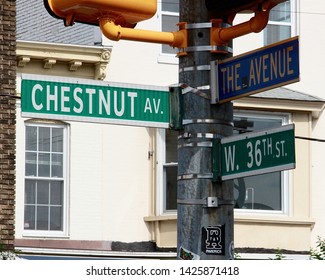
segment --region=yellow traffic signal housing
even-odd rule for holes
[[[44,4],[49,13],[55,17],[63,20],[66,26],[70,26],[77,22],[96,25],[100,26],[102,33],[108,38],[112,40],[118,41],[122,39],[129,40],[155,43],[168,44],[173,47],[183,49],[187,47],[187,31],[185,28],[186,23],[178,23],[179,31],[173,32],[164,32],[133,29],[138,22],[149,19],[154,16],[157,10],[157,0],[44,0]],[[187,54],[182,51],[177,54],[178,56]]]
[[[70,26],[74,24],[74,22],[79,22],[88,24],[99,25],[99,18],[108,18],[112,20],[117,24],[123,27],[134,27],[139,22],[150,18],[157,12],[157,0],[83,0],[44,0],[45,7],[51,15],[64,20],[65,26]]]

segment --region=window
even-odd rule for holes
[[[171,130],[160,129],[158,132],[158,138],[157,143],[160,148],[158,155],[158,164],[157,183],[159,187],[159,197],[157,203],[159,208],[157,212],[162,213],[174,212],[177,208],[177,146],[177,140],[178,132]]]
[[[173,31],[177,31],[177,25],[179,21],[179,0],[162,0],[161,5],[161,21],[162,31],[167,32]],[[162,53],[167,54],[172,54],[174,57],[178,50],[164,44],[162,44]]]
[[[267,26],[264,31],[264,45],[268,45],[282,40],[290,38],[294,36],[295,30],[295,25],[294,0],[290,0],[292,1],[287,1],[279,4],[271,10],[269,22]]]
[[[30,232],[41,231],[45,234],[50,232],[61,233],[65,232],[66,200],[66,191],[67,187],[66,172],[66,135],[67,127],[63,125],[32,123],[26,123],[25,150],[25,190],[24,213],[24,228],[25,232]]]
[[[165,181],[164,190],[166,198],[164,205],[166,211],[174,210],[178,207],[176,202],[177,200],[177,138],[178,132],[176,131],[168,130],[165,132],[166,150],[166,156],[164,166],[164,183]]]
[[[286,213],[288,208],[288,171],[285,171],[253,176],[234,180],[234,194],[236,203],[235,208],[239,211],[271,211],[271,213]],[[158,204],[159,206],[158,213],[166,213],[177,210],[177,138],[178,132],[169,130],[160,130],[158,134],[158,145],[162,147],[158,156],[158,172],[157,181],[159,198]],[[289,122],[289,114],[259,113],[255,112],[239,111],[234,114],[234,120],[235,126],[234,135],[241,133],[245,133],[260,130],[266,130],[272,128],[281,126]]]
[[[288,174],[287,170],[282,172],[276,172],[253,176],[243,178],[234,180],[234,194],[236,202],[235,208],[242,209],[264,211],[269,211],[282,213],[287,212],[288,182]],[[249,132],[261,130],[267,130],[272,128],[281,126],[288,123],[288,114],[281,115],[277,114],[264,114],[241,112],[243,113],[236,112],[234,118],[234,127],[235,125],[234,135]]]

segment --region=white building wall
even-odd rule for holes
[[[149,144],[147,130],[142,128],[128,128],[120,126],[100,125],[80,123],[71,123],[71,178],[70,197],[79,199],[71,199],[71,238],[85,240],[107,240],[130,241],[140,241],[148,239],[148,232],[141,218],[148,213],[149,174],[148,165],[148,150]]]
[[[107,199],[101,206],[103,215],[102,220],[102,234],[110,240],[129,242],[138,241],[147,241],[151,240],[148,229],[148,225],[143,221],[144,217],[151,215],[150,211],[154,208],[151,202],[155,200],[151,197],[154,183],[152,169],[156,164],[152,162],[152,158],[148,159],[148,153],[153,150],[153,138],[155,133],[153,129],[142,127],[130,127],[118,126],[105,126],[102,131],[105,142],[103,146],[103,164],[109,171],[103,170],[103,193]],[[124,41],[113,42],[103,37],[103,44],[113,46],[110,62],[107,69],[108,73],[106,80],[113,82],[162,86],[167,86],[178,82],[178,63],[158,63],[161,48],[159,44]],[[137,25],[136,29],[159,30],[159,19],[156,15],[150,20]],[[171,60],[177,62],[176,58],[172,55]]]
[[[325,33],[321,31],[325,23],[325,5],[324,1],[318,0],[312,1],[298,1],[300,6],[299,21],[298,30],[300,38],[300,61],[301,81],[290,86],[290,88],[316,96],[325,99],[324,81],[325,43]],[[321,198],[325,198],[324,172],[325,168],[325,143],[312,141],[312,176],[311,180],[312,188],[311,196],[312,202],[311,216],[317,221],[312,232],[312,242],[314,245],[318,236],[325,237],[325,216],[324,205]],[[324,111],[318,119],[313,121],[312,137],[319,139],[325,139],[325,116]]]
[[[159,58],[161,51],[161,45],[159,44],[137,42],[122,40],[117,42],[111,41],[106,38],[103,38],[103,44],[112,45],[113,47],[111,58],[108,68],[108,74],[106,79],[113,82],[122,82],[162,86],[167,86],[178,82],[178,59],[173,56],[171,60],[175,63],[158,63]],[[152,30],[160,31],[159,19],[157,15],[145,22],[139,23],[136,27],[137,29]]]

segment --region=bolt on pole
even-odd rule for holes
[[[212,139],[231,136],[233,132],[233,108],[232,103],[218,104],[211,104],[210,79],[210,62],[219,59],[223,59],[232,55],[211,52],[210,39],[210,19],[204,0],[180,0],[180,22],[186,22],[188,31],[188,45],[186,49],[187,55],[179,57],[179,83],[184,84],[194,89],[183,95],[184,104],[183,129],[179,132],[178,149],[178,196],[177,255],[178,259],[190,259],[213,260],[233,259],[234,234],[233,193],[233,181],[219,182],[214,182],[212,172]]]

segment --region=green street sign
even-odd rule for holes
[[[294,125],[292,124],[265,131],[247,133],[221,139],[220,143],[214,145],[213,167],[215,176],[223,180],[233,179],[243,177],[267,173],[295,168],[295,148]]]
[[[169,128],[169,94],[168,87],[148,86],[128,84],[122,84],[82,79],[78,79],[59,77],[53,77],[38,75],[22,75],[21,92],[21,101],[22,117],[42,118],[75,121],[103,123],[139,126],[163,128]]]

